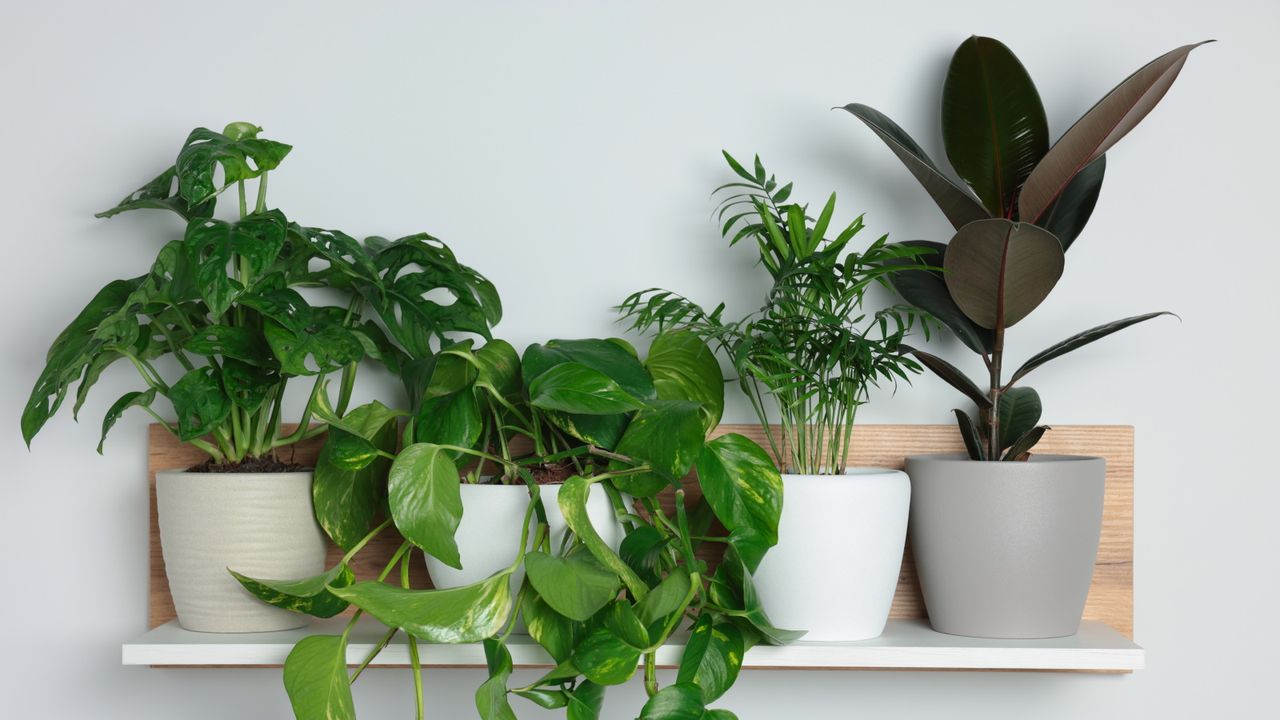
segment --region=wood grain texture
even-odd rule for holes
[[[1103,456],[1107,462],[1103,525],[1097,561],[1084,618],[1104,622],[1125,636],[1132,638],[1134,432],[1132,426],[1055,426],[1035,449],[1042,453]],[[902,468],[906,455],[963,451],[961,440],[953,425],[860,425],[855,430],[849,465]],[[186,468],[206,459],[200,451],[181,444],[160,425],[151,425],[149,446],[150,554],[149,628],[154,628],[176,617],[164,569],[156,515],[155,472]],[[926,616],[908,544],[891,613],[894,618],[921,618]],[[382,534],[357,556],[353,568],[359,578],[374,579],[402,540],[393,531]],[[761,428],[757,425],[721,425],[712,434],[740,433],[768,447]],[[320,438],[304,443],[284,455],[306,465],[313,463],[320,446]],[[425,567],[419,556],[411,563],[414,587],[430,587]],[[690,504],[700,495],[694,478],[684,482]],[[715,544],[707,544],[699,551],[712,565],[717,561]],[[329,549],[329,565],[336,563],[343,554],[335,547]]]

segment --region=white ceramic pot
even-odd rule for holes
[[[907,530],[911,489],[906,473],[882,468],[850,468],[843,476],[783,475],[784,502],[779,531],[779,543],[767,553],[755,575],[756,588],[769,619],[778,627],[808,631],[803,641],[845,642],[875,638],[883,632],[898,580]]]
[[[298,579],[323,573],[326,550],[325,538],[314,518],[311,490],[313,473],[208,473],[162,472],[156,474],[157,511],[165,569],[179,622],[185,630],[229,633],[275,631],[307,626],[307,616],[266,605],[251,595],[229,574],[228,569],[261,579]]]
[[[433,585],[438,588],[450,588],[479,582],[510,566],[518,552],[521,534],[521,524],[529,504],[528,488],[522,485],[475,484],[465,483],[461,486],[463,513],[455,536],[463,569],[454,569],[427,554],[426,561]],[[607,495],[602,490],[593,489],[588,498],[587,507],[589,520],[606,543],[616,550],[622,539],[622,528],[617,522]],[[559,485],[542,485],[539,490],[547,515],[553,549],[558,549],[569,531],[559,508],[558,499]],[[524,574],[518,570],[513,576],[513,588],[518,586]]]

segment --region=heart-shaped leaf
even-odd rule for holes
[[[1027,179],[1018,200],[1020,217],[1025,222],[1039,222],[1044,214],[1061,196],[1073,178],[1087,166],[1099,158],[1149,114],[1167,92],[1179,74],[1188,56],[1201,42],[1179,47],[1151,61],[1114,88],[1072,126],[1050,149]]]
[[[645,361],[645,366],[652,378],[659,399],[689,401],[698,405],[703,422],[704,430],[708,432],[718,424],[724,408],[724,378],[714,354],[703,340],[688,331],[663,332],[655,338]]]
[[[603,705],[606,687],[589,681],[581,681],[570,694],[569,701],[566,707],[566,720],[599,720]]]
[[[652,590],[635,608],[637,616],[644,625],[650,626],[663,621],[675,612],[682,610],[692,588],[692,581],[687,569],[678,566]]]
[[[558,613],[536,592],[526,589],[526,595],[521,607],[522,616],[531,637],[558,663],[568,660],[579,639],[585,632],[585,626]]]
[[[642,400],[656,399],[656,389],[648,373],[635,355],[634,349],[630,349],[622,342],[609,339],[584,339],[570,340],[556,339],[543,344],[533,344],[526,349],[521,363],[526,385],[530,385],[539,377],[554,367],[568,363],[582,365],[610,378],[629,396]]]
[[[770,546],[777,543],[778,525],[783,503],[783,490],[781,477],[769,456],[756,443],[742,435],[731,433],[707,442],[703,448],[697,464],[698,480],[704,496],[720,521],[730,531],[745,528],[755,531]]]
[[[555,557],[543,552],[533,552],[525,555],[524,561],[527,577],[539,595],[552,609],[568,618],[578,621],[586,621],[617,597],[621,582],[617,575],[603,566],[589,552],[577,552],[564,557]]]
[[[379,456],[363,468],[356,470],[344,468],[334,461],[331,445],[327,440],[317,459],[312,488],[313,503],[317,520],[328,536],[344,550],[351,550],[372,528],[373,522],[383,503],[389,460]],[[399,431],[395,419],[399,414],[375,402],[353,409],[344,418],[331,421],[331,429],[338,427],[367,440],[375,447],[385,452],[394,452]]]
[[[354,720],[356,716],[347,673],[346,640],[343,636],[315,635],[304,638],[296,644],[287,657],[284,666],[284,684],[297,720]]]
[[[744,639],[738,628],[728,623],[714,623],[710,615],[702,614],[694,624],[679,666],[676,683],[696,685],[700,689],[703,703],[710,703],[723,695],[736,681],[745,653]]]
[[[493,638],[486,638],[483,642],[489,675],[489,679],[478,688],[475,694],[475,703],[481,720],[518,720],[509,703],[507,683],[513,669],[512,659],[508,650],[502,642]]]
[[[644,648],[631,645],[608,628],[601,625],[590,631],[574,650],[572,657],[574,666],[591,681],[600,685],[615,685],[623,683],[630,679],[635,673]]]
[[[354,574],[345,563],[341,563],[328,571],[317,576],[296,580],[274,580],[250,578],[231,569],[230,573],[249,592],[260,600],[276,607],[321,618],[333,617],[347,608],[348,602],[332,594],[328,587],[344,587],[354,583]]]
[[[479,583],[445,590],[408,590],[380,582],[359,582],[347,587],[331,589],[333,593],[362,609],[389,627],[399,628],[419,639],[430,642],[451,644],[477,642],[489,637],[501,630],[512,609],[509,572],[501,572]]]
[[[1011,327],[1037,307],[1048,295],[1062,274],[1064,258],[1062,245],[1050,232],[1027,223],[1016,223],[1003,219],[989,219],[971,223],[958,231],[948,246],[944,261],[947,286],[956,303],[970,319],[984,328]]]
[[[647,594],[648,588],[635,572],[625,563],[601,537],[592,524],[587,509],[587,502],[592,484],[590,479],[575,475],[566,480],[558,494],[558,504],[568,526],[600,563],[620,577],[636,601],[642,601]]]
[[[398,529],[404,538],[451,567],[461,569],[462,565],[454,537],[463,513],[458,469],[445,450],[437,445],[425,443],[416,443],[403,449],[392,463],[388,479],[388,496],[391,514]]]
[[[658,400],[652,402],[635,414],[613,451],[646,464],[653,469],[649,472],[618,477],[614,482],[619,490],[637,497],[651,496],[682,478],[693,466],[703,445],[704,433],[699,406],[688,401]],[[615,469],[624,469],[624,464],[615,462],[611,465]]]
[[[561,364],[536,377],[529,385],[530,402],[538,408],[588,415],[609,415],[637,410],[644,406],[639,399],[623,390],[615,381],[606,375],[581,364],[569,362]]]

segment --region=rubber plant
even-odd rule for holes
[[[217,132],[200,127],[190,133],[172,165],[98,218],[146,208],[170,211],[185,221],[181,236],[164,244],[147,274],[107,284],[55,340],[20,420],[28,444],[61,405],[73,384],[79,381],[73,414],[78,412],[96,381],[111,364],[128,361],[138,372],[144,388],[125,394],[108,409],[102,425],[103,439],[125,410],[137,407],[150,414],[175,436],[210,455],[209,466],[231,471],[276,455],[279,449],[324,432],[325,425],[311,423],[327,405],[326,379],[339,376],[338,402],[330,414],[346,412],[358,363],[368,355],[396,371],[414,358],[431,356],[431,342],[443,333],[461,331],[483,334],[502,314],[493,286],[475,271],[457,262],[447,247],[425,233],[390,241],[375,236],[362,244],[342,232],[298,225],[267,203],[268,177],[292,150],[290,145],[260,137],[261,127],[238,121]],[[295,429],[285,430],[282,405],[287,384],[295,378],[312,378],[312,387]],[[298,290],[321,287],[339,291],[342,305],[311,305]],[[238,212],[231,221],[215,217],[218,201],[233,188]],[[162,397],[172,405],[177,422],[167,421],[154,406]],[[445,305],[425,297],[435,289],[451,294],[454,302]],[[317,502],[322,499],[325,477],[317,475]],[[255,201],[249,202],[250,181],[256,181]]]
[[[863,308],[867,292],[898,274],[925,267],[915,259],[925,251],[910,246],[890,244],[884,235],[859,252],[848,247],[864,226],[861,215],[828,238],[837,198],[833,192],[814,220],[806,214],[807,207],[791,202],[793,184],[780,185],[757,158],[751,171],[726,152],[724,158],[739,179],[717,189],[724,197],[717,213],[730,246],[751,238],[772,281],[761,308],[737,321],[725,320],[723,302],[711,311],[676,293],[654,288],[631,294],[618,308],[638,331],[687,331],[707,341],[732,364],[742,391],[751,403],[775,457],[781,458],[786,472],[802,474],[840,474],[847,468],[855,414],[877,384],[907,379],[921,367],[906,354],[904,340],[920,316],[911,306],[891,306],[871,313]],[[771,416],[779,419],[778,431],[771,424]]]
[[[606,687],[625,682],[642,670],[648,699],[640,718],[733,718],[732,712],[706,708],[734,684],[746,649],[757,643],[783,643],[800,634],[772,627],[754,592],[750,576],[776,538],[782,500],[780,475],[766,453],[746,436],[713,433],[723,408],[723,376],[709,347],[690,332],[659,335],[643,362],[630,344],[618,339],[555,340],[531,346],[521,355],[500,339],[477,348],[467,341],[448,346],[408,383],[421,390],[402,432],[404,447],[396,454],[383,449],[380,433],[396,426],[393,412],[374,404],[330,421],[329,460],[358,473],[372,468],[369,497],[386,497],[386,517],[352,545],[342,563],[321,577],[286,582],[240,579],[267,603],[328,617],[353,604],[357,610],[341,635],[309,637],[298,643],[285,662],[285,685],[298,718],[354,718],[350,685],[399,632],[406,634],[419,718],[423,713],[419,643],[483,643],[490,675],[475,694],[481,718],[513,718],[512,694],[576,720],[599,717]],[[459,482],[524,483],[532,497],[519,546],[511,549],[511,565],[478,584],[444,590],[413,588],[407,568],[411,554],[422,551],[459,568],[454,535],[463,512]],[[509,687],[513,661],[505,645],[521,615],[531,635],[557,665],[551,672],[525,686]],[[394,527],[405,539],[377,579],[354,583],[346,563],[374,537]],[[587,519],[586,500],[591,493],[606,493],[626,534],[618,552],[605,543]],[[351,675],[345,670],[347,639],[359,616],[368,614],[387,627],[386,632]],[[552,547],[539,487],[549,477],[564,477],[558,505],[572,533],[565,547]],[[674,684],[659,688],[655,654],[674,632],[688,627],[691,634]],[[696,551],[706,542],[724,545],[723,559],[712,573]],[[694,470],[702,499],[690,503],[681,479]],[[521,567],[526,578],[513,596],[509,579]],[[714,518],[726,532],[711,531]]]
[[[996,39],[974,36],[964,41],[953,55],[943,87],[941,125],[946,156],[966,187],[952,181],[905,131],[882,113],[860,103],[843,106],[876,134],[917,179],[957,231],[948,244],[912,240],[901,245],[924,251],[917,258],[929,266],[893,275],[891,283],[904,300],[929,313],[983,360],[987,371],[983,387],[947,361],[918,349],[910,350],[919,361],[978,405],[976,417],[958,408],[955,414],[970,457],[975,460],[1024,460],[1048,428],[1039,424],[1043,406],[1034,388],[1017,385],[1027,374],[1044,364],[1120,330],[1168,313],[1152,312],[1100,325],[1072,336],[1031,357],[1006,378],[1004,368],[1005,331],[1023,319],[1047,297],[1064,271],[1065,254],[1083,230],[1096,204],[1106,168],[1106,153],[1150,112],[1169,89],[1197,43],[1177,47],[1147,64],[1117,85],[1050,146],[1046,116],[1034,83],[1016,56]]]

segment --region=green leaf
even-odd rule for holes
[[[230,275],[229,266],[236,255],[246,261],[253,278],[262,276],[276,259],[284,245],[287,221],[277,210],[250,216],[236,223],[209,218],[195,219],[188,224],[184,241],[188,261],[193,271],[196,284],[212,315],[219,319],[246,288],[244,284]]]
[[[645,626],[651,626],[665,619],[682,608],[692,588],[692,580],[686,568],[677,567],[650,591],[648,595],[635,607],[636,615]]]
[[[1105,337],[1115,332],[1156,317],[1173,314],[1165,311],[1160,311],[1126,318],[1092,328],[1068,338],[1031,357],[1015,372],[1009,382],[1012,384],[1043,364]]]
[[[629,422],[629,418],[626,414],[600,415],[572,414],[555,411],[545,411],[547,418],[557,427],[579,440],[609,450],[615,450]]]
[[[513,693],[530,701],[545,709],[558,709],[566,707],[570,701],[570,693],[565,690],[550,690],[534,689],[532,690],[514,690]]]
[[[334,462],[330,445],[327,440],[317,459],[312,488],[313,503],[317,520],[328,536],[340,547],[349,551],[369,533],[382,504],[390,461],[382,457],[375,458],[368,466],[358,470],[345,469]],[[343,429],[365,438],[384,452],[394,452],[398,431],[394,414],[377,402],[355,408],[340,421]]]
[[[635,356],[634,350],[628,350],[622,343],[609,339],[590,339],[568,340],[559,339],[549,341],[545,345],[533,344],[526,349],[522,361],[524,380],[527,386],[555,366],[572,363],[584,366],[610,378],[628,395],[639,400],[651,400],[657,397],[653,382],[645,368]]]
[[[730,623],[714,623],[710,615],[702,614],[694,625],[680,663],[677,678],[678,684],[693,684],[700,688],[702,701],[707,704],[722,696],[736,682],[745,652],[745,644],[741,632]]]
[[[587,478],[575,475],[566,480],[558,494],[558,503],[567,525],[598,561],[619,576],[637,601],[642,601],[648,591],[646,585],[614,551],[605,543],[591,523],[586,507],[592,482]]]
[[[601,625],[590,631],[574,650],[572,657],[573,664],[591,681],[600,685],[616,685],[626,682],[635,674],[643,649],[629,644],[605,626]]]
[[[509,652],[502,642],[493,638],[486,638],[483,642],[489,675],[489,679],[478,688],[475,694],[476,707],[482,720],[518,720],[509,703],[507,683],[513,669],[513,663]]]
[[[639,720],[705,720],[706,710],[702,697],[702,692],[699,687],[690,683],[678,683],[663,688],[650,698],[642,708]]]
[[[726,529],[733,531],[739,528],[747,528],[759,534],[769,546],[776,544],[778,537],[778,525],[783,503],[783,490],[781,477],[769,456],[754,442],[742,435],[730,433],[706,443],[697,463],[698,478],[704,497]]]
[[[348,602],[332,594],[328,587],[344,587],[354,583],[354,574],[345,563],[341,563],[323,574],[298,580],[272,580],[251,578],[233,570],[228,570],[245,589],[260,600],[276,607],[321,618],[333,617],[347,608]]]
[[[588,680],[579,683],[570,694],[569,702],[566,708],[566,720],[599,720],[603,705],[606,688]]]
[[[102,322],[116,314],[145,278],[114,281],[102,288],[53,342],[46,356],[46,365],[37,380],[22,413],[21,427],[24,440],[29,447],[33,438],[60,406],[71,384],[81,377],[83,371],[103,349],[104,343],[95,337],[98,328]]]
[[[655,338],[644,364],[653,380],[658,398],[664,400],[683,400],[698,404],[705,433],[718,426],[724,407],[724,379],[714,355],[706,343],[691,331],[663,332]]]
[[[1000,449],[1008,448],[1039,422],[1042,410],[1041,400],[1037,392],[1031,387],[1015,387],[1001,394],[997,403],[997,409],[1000,431]]]
[[[193,206],[177,192],[177,181],[175,168],[170,167],[154,179],[125,197],[115,206],[109,209],[95,214],[96,218],[109,218],[126,211],[141,209],[160,209],[169,210],[188,220],[200,217],[210,217],[214,209],[214,203],[209,201]]]
[[[994,337],[990,330],[978,326],[966,316],[952,298],[941,269],[944,263],[946,245],[933,241],[905,241],[901,245],[913,248],[923,248],[929,251],[914,258],[894,258],[885,262],[891,266],[903,266],[926,265],[936,269],[926,270],[898,270],[888,276],[891,284],[901,297],[909,303],[927,312],[951,330],[960,341],[976,353],[990,353],[994,346]]]
[[[425,443],[416,443],[403,449],[391,465],[388,482],[388,489],[391,515],[404,538],[451,567],[458,569],[462,567],[454,537],[463,513],[460,491],[460,476],[457,468],[444,449],[436,445]]]
[[[641,649],[647,648],[651,643],[648,631],[636,614],[631,604],[625,600],[618,600],[610,606],[603,616],[604,626],[611,632],[630,646]]]
[[[964,189],[953,182],[940,170],[917,143],[900,127],[886,116],[870,107],[859,104],[849,104],[843,108],[865,123],[895,154],[930,195],[947,218],[957,230],[974,221],[991,217],[978,201]]]
[[[539,408],[588,415],[606,415],[627,412],[640,409],[643,405],[640,400],[626,392],[611,378],[584,365],[570,362],[558,365],[536,377],[529,385],[530,403]]]
[[[179,195],[190,204],[199,205],[209,200],[224,189],[239,181],[254,178],[264,172],[275,169],[291,149],[290,145],[249,136],[237,140],[205,128],[196,128],[188,137],[176,160],[175,170],[179,183]],[[215,184],[215,171],[219,165],[223,171],[222,185]]]
[[[521,612],[530,636],[558,663],[568,660],[577,641],[585,631],[585,626],[558,613],[535,591],[527,591],[521,607]]]
[[[603,566],[589,552],[577,552],[564,557],[555,557],[543,552],[533,552],[525,555],[524,559],[527,576],[540,597],[555,611],[573,620],[586,621],[617,597],[621,582],[617,575]]]
[[[703,446],[704,431],[698,405],[686,401],[658,400],[652,402],[635,414],[613,451],[649,465],[651,472],[615,477],[614,484],[621,491],[639,497],[652,496],[665,487],[678,482],[693,466]],[[615,461],[610,466],[614,469],[626,469],[626,464]]]
[[[630,568],[649,585],[657,585],[660,579],[658,573],[661,550],[672,541],[665,537],[655,528],[649,525],[641,524],[626,534],[619,547],[619,555]]]
[[[296,718],[300,720],[354,720],[356,716],[347,673],[346,654],[346,641],[343,636],[315,635],[304,638],[297,643],[287,657],[284,666],[284,684]]]
[[[1009,48],[993,38],[972,36],[960,45],[952,57],[943,90],[941,115],[943,139],[948,158],[959,176],[974,190],[992,216],[1011,218],[1019,189],[1049,148],[1047,120],[1038,92],[1026,70]]]
[[[146,391],[138,391],[127,393],[117,400],[108,410],[104,417],[100,439],[97,449],[99,454],[103,454],[103,444],[108,433],[115,423],[129,407],[149,407],[156,397],[156,390],[153,388]]]
[[[503,340],[497,339],[488,342],[473,354],[478,367],[477,386],[486,388],[501,397],[509,399],[518,397],[521,391],[521,368],[519,355],[511,344]]]
[[[232,410],[232,403],[223,391],[216,368],[208,367],[192,369],[170,388],[168,396],[176,411],[180,438],[184,442],[205,435],[226,421]]]
[[[420,404],[414,420],[414,441],[471,448],[478,442],[484,427],[479,405],[474,392],[469,387],[450,394],[425,398]],[[450,451],[450,457],[456,460],[461,457],[461,453]]]
[[[1061,243],[1049,232],[1028,223],[1016,223],[1003,219],[988,219],[972,223],[959,230],[948,246],[944,261],[946,284],[957,304],[972,321],[985,328],[1011,327],[1037,307],[1055,286],[1063,271],[1064,257]]]
[[[211,325],[200,329],[182,344],[184,350],[201,355],[214,358],[222,357],[231,358],[260,368],[272,368],[277,365],[264,336],[259,332],[246,327],[221,325]]]
[[[380,582],[359,582],[347,587],[331,589],[333,593],[364,610],[389,627],[399,628],[419,639],[430,642],[455,644],[481,641],[501,630],[511,611],[510,572],[501,572],[479,583],[445,590],[407,590]]]
[[[1073,178],[1087,166],[1099,158],[1131,130],[1152,110],[1173,84],[1191,51],[1200,46],[1202,42],[1181,46],[1155,59],[1131,75],[1104,97],[1061,136],[1036,167],[1024,185],[1018,201],[1020,217],[1025,222],[1039,222],[1046,211],[1063,193]]]
[[[744,622],[769,644],[776,645],[786,644],[802,637],[805,632],[775,628],[769,620],[762,605],[746,566],[735,550],[730,546],[708,585],[708,595],[712,603],[724,609],[724,613]]]
[[[1083,168],[1067,185],[1060,196],[1046,211],[1038,224],[1054,234],[1061,242],[1065,251],[1070,247],[1082,231],[1090,218],[1101,190],[1106,166],[1105,154]]]
[[[368,440],[337,427],[330,427],[328,441],[329,461],[339,468],[345,470],[360,470],[371,464],[378,456],[378,449]]]
[[[986,408],[992,404],[990,398],[960,370],[943,359],[907,345],[901,345],[899,349],[912,355],[940,378],[975,402],[980,407]]]
[[[281,379],[277,370],[252,365],[232,358],[223,358],[221,376],[224,391],[235,405],[249,412],[256,412],[266,400],[269,394],[278,389]]]

